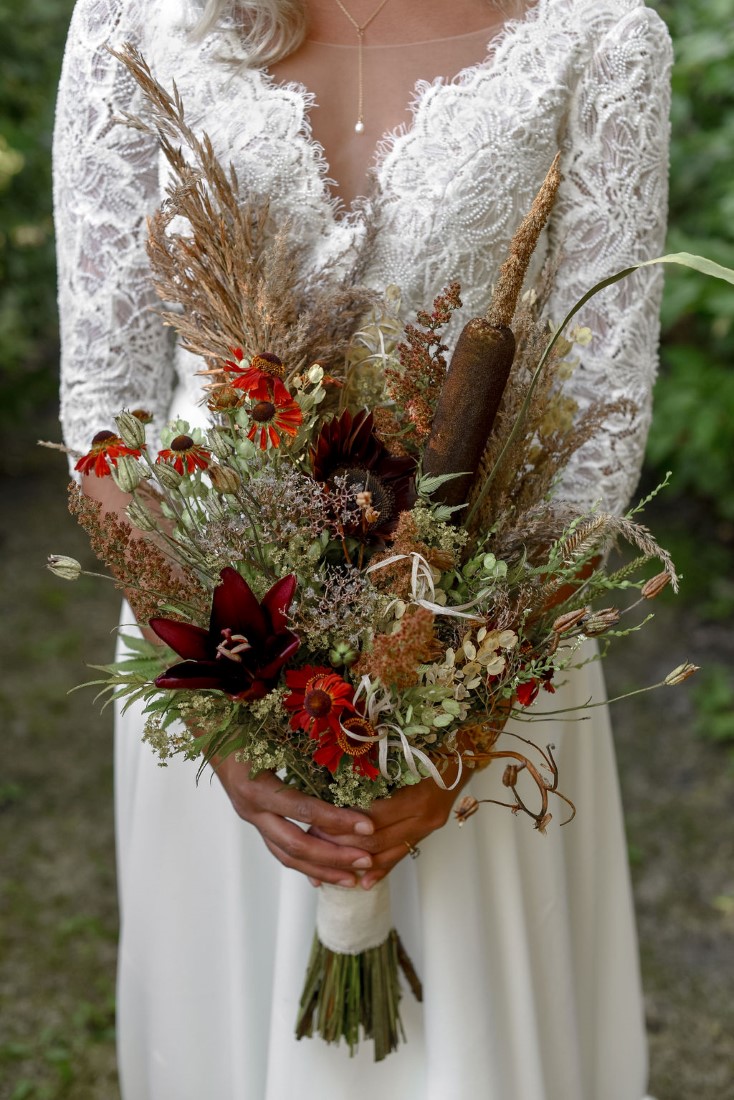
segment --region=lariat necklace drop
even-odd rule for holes
[[[358,38],[358,96],[357,119],[354,129],[356,134],[362,134],[365,130],[363,107],[363,42],[364,32],[387,4],[389,0],[382,0],[369,18],[361,25],[356,21],[340,0],[334,0],[338,6],[357,32]]]

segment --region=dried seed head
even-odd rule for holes
[[[142,473],[138,461],[132,456],[124,455],[117,460],[115,467],[111,471],[113,479],[117,486],[125,493],[132,493],[139,485],[142,479]]]
[[[465,795],[459,802],[454,812],[460,827],[471,816],[478,811],[479,801],[473,796],[469,795]]]
[[[151,513],[138,500],[132,500],[126,509],[126,514],[135,528],[144,532],[153,532],[157,530],[157,525]]]
[[[536,820],[535,828],[543,835],[546,835],[546,829],[552,818],[552,813],[546,813],[545,815],[537,819]]]
[[[155,467],[155,477],[165,490],[174,491],[178,489],[182,480],[182,475],[177,472],[172,465],[164,462],[158,462]],[[177,437],[179,440],[183,437]],[[172,443],[171,449],[174,448]]]
[[[502,779],[502,782],[505,787],[512,788],[516,787],[519,772],[524,768],[524,764],[508,764],[505,769]]]
[[[699,670],[699,667],[687,662],[678,666],[665,677],[664,684],[668,686],[675,686],[683,682]]]
[[[227,384],[213,386],[209,394],[207,400],[207,406],[210,411],[215,412],[226,411],[240,407],[247,400],[247,395],[244,391]]]
[[[552,630],[558,635],[562,635],[570,631],[589,615],[591,609],[587,607],[570,611],[558,617],[553,624]]]
[[[618,608],[610,607],[593,612],[584,620],[582,629],[585,634],[590,637],[595,637],[603,634],[616,625],[619,621],[621,613]]]
[[[237,493],[241,483],[240,477],[235,470],[228,466],[218,465],[214,465],[209,468],[208,472],[212,485],[217,492],[226,495],[233,495]]]
[[[645,582],[641,589],[641,596],[646,599],[655,599],[671,581],[671,577],[669,573],[664,571],[656,575]]]
[[[141,422],[143,425],[147,425],[153,421],[153,416],[148,410],[141,408],[136,408],[131,411],[131,415]]]
[[[47,562],[47,568],[56,576],[66,580],[77,580],[82,571],[82,567],[78,560],[68,556],[60,555],[49,555]]]
[[[123,411],[115,419],[120,438],[127,447],[138,450],[144,447],[146,435],[144,422],[132,412]]]
[[[234,449],[231,440],[227,438],[225,434],[216,429],[212,429],[207,434],[207,445],[210,451],[215,457],[221,461],[225,460],[233,453]]]

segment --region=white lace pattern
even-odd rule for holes
[[[484,309],[498,264],[520,217],[526,211],[558,147],[562,150],[564,181],[544,247],[561,250],[563,258],[552,313],[555,321],[594,281],[662,250],[666,218],[670,40],[659,17],[636,0],[543,0],[490,44],[488,57],[452,81],[417,86],[411,127],[384,140],[375,168],[376,190],[355,214],[343,218],[324,181],[329,171],[308,127],[309,95],[300,86],[279,86],[258,70],[242,70],[237,36],[231,29],[193,45],[186,36],[187,13],[181,0],[77,0],[59,91],[55,145],[55,191],[62,343],[62,412],[67,444],[81,450],[120,407],[146,406],[164,421],[177,379],[193,399],[197,392],[194,367],[155,316],[145,253],[145,220],[162,198],[163,169],[153,141],[111,121],[120,111],[145,112],[139,93],[123,69],[104,49],[104,43],[135,42],[163,84],[178,83],[193,128],[207,131],[220,158],[235,165],[244,193],[268,195],[275,218],[295,216],[314,268],[338,256],[353,257],[364,243],[367,218],[377,225],[366,264],[367,281],[374,286],[400,285],[407,314],[426,305],[452,277],[462,281],[464,308],[453,329]],[[635,402],[637,413],[611,417],[606,431],[579,451],[564,479],[562,495],[586,504],[601,498],[610,509],[623,509],[635,487],[644,450],[656,362],[661,274],[654,269],[610,288],[588,305],[580,317],[595,336],[571,382],[580,405],[598,396]]]

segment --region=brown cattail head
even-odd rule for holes
[[[432,476],[460,473],[467,475],[447,482],[436,491],[434,498],[449,506],[460,505],[466,501],[494,422],[514,358],[515,340],[510,327],[493,325],[481,318],[474,318],[467,323],[459,337],[441,393],[423,459],[423,472]]]

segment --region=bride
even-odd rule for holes
[[[253,780],[231,759],[197,790],[192,767],[178,761],[161,770],[141,738],[141,715],[130,712],[117,722],[116,803],[121,924],[118,993],[119,1066],[124,1100],[359,1100],[642,1100],[646,1087],[644,1020],[622,818],[608,718],[602,707],[587,724],[549,722],[542,739],[558,745],[565,788],[578,805],[576,822],[541,838],[523,821],[493,806],[476,815],[459,835],[448,822],[453,798],[428,780],[363,813],[330,807],[285,788],[273,774]],[[461,279],[464,306],[453,330],[484,309],[504,249],[560,147],[565,181],[538,255],[561,259],[550,311],[554,320],[599,278],[660,252],[665,229],[670,43],[661,20],[638,0],[547,0],[515,5],[474,0],[211,0],[77,0],[56,108],[55,187],[63,358],[62,410],[67,444],[81,451],[121,407],[149,407],[160,425],[173,414],[201,420],[195,364],[155,316],[145,254],[146,218],[161,200],[166,177],[154,141],[113,121],[122,111],[145,112],[136,85],[104,46],[134,42],[164,86],[177,81],[192,129],[209,133],[220,160],[234,163],[244,195],[268,196],[273,219],[294,223],[311,270],[360,262],[369,286],[399,285],[407,319],[453,278]],[[402,1000],[408,1043],[384,1062],[293,1035],[298,993],[312,936],[315,892],[324,881],[366,889],[391,871],[394,916],[424,982],[425,1004]],[[647,272],[605,291],[581,314],[594,339],[570,383],[580,406],[600,394],[623,409],[575,456],[558,491],[567,499],[622,510],[634,490],[644,449],[656,357],[660,275]],[[559,709],[604,693],[597,665],[580,670],[559,693]],[[84,479],[109,508],[125,506],[109,480]],[[472,793],[485,798],[497,780],[491,769],[471,779]],[[420,859],[403,858],[420,842]]]

